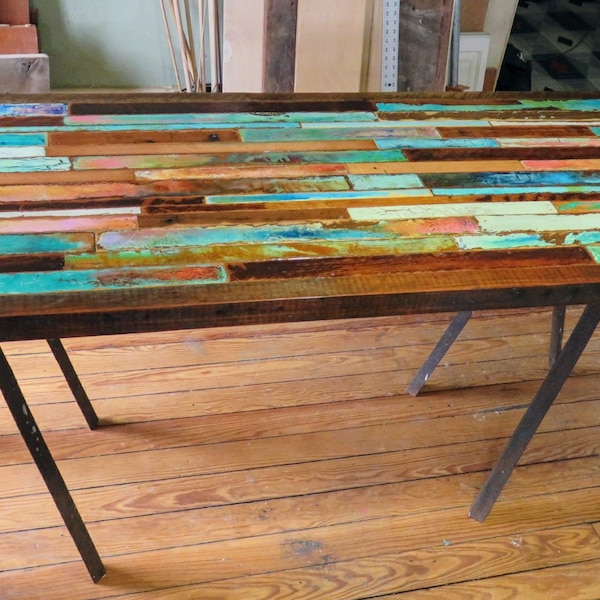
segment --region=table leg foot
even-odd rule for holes
[[[56,360],[60,367],[73,395],[83,414],[87,422],[89,427],[93,430],[97,428],[99,424],[99,419],[80,380],[64,347],[60,339],[56,338],[50,338],[47,342]]]
[[[421,389],[437,366],[463,329],[472,316],[472,311],[460,311],[454,318],[431,353],[406,389],[407,393],[414,396],[418,395]]]
[[[0,348],[0,388],[15,422],[39,470],[90,575],[94,582],[98,582],[106,572],[98,553],[60,472],[29,408],[14,374],[2,350]]]
[[[470,517],[481,522],[486,518],[507,481],[541,422],[569,376],[600,321],[600,305],[588,305],[584,311],[563,349],[558,356],[505,448],[499,460],[494,467],[490,475],[471,508]]]

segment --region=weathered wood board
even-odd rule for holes
[[[27,54],[23,55],[0,55],[0,93],[45,93],[49,91],[50,87],[49,56],[43,54]]]

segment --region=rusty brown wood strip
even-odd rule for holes
[[[187,154],[204,153],[214,155],[221,153],[266,152],[322,151],[371,150],[378,149],[374,140],[327,140],[280,142],[258,142],[254,143],[232,142],[186,142],[178,139],[176,142],[124,143],[105,144],[100,148],[95,144],[56,145],[47,147],[47,156],[96,156],[100,154],[104,156],[139,155],[172,154]]]
[[[35,127],[58,126],[63,126],[63,117],[57,116],[0,116],[0,127]]]
[[[65,184],[74,184],[120,182],[135,182],[135,173],[129,169],[115,169],[113,170],[60,171],[24,172],[13,172],[0,173],[0,185],[42,185]]]
[[[171,101],[166,100],[167,95],[150,103],[147,98],[138,98],[138,102],[115,101],[114,95],[107,97],[103,102],[101,98],[91,99],[86,102],[71,102],[69,108],[70,115],[142,114],[197,113],[213,112],[218,113],[243,112],[281,112],[322,111],[376,111],[376,99],[358,96],[352,97],[341,94],[328,94],[318,98],[313,94],[274,95],[248,94],[225,94],[218,99],[207,95],[195,95],[191,98],[183,99],[178,96],[173,96]]]
[[[459,162],[439,161],[429,162],[425,161],[419,162],[412,161],[379,163],[353,163],[347,165],[348,174],[394,174],[411,173],[415,174],[428,173],[464,172],[468,173],[485,171],[506,172],[522,170],[523,166],[519,160],[464,160]]]
[[[566,125],[538,124],[533,125],[502,125],[486,127],[437,127],[436,129],[443,139],[456,138],[564,138],[587,137],[597,137],[589,127],[581,125]]]
[[[235,129],[200,129],[196,130],[183,130],[175,131],[171,130],[129,131],[55,131],[48,133],[48,146],[62,145],[67,146],[97,144],[95,145],[168,143],[237,142],[241,140],[239,132]]]
[[[553,159],[569,159],[582,158],[593,159],[600,158],[600,147],[581,147],[577,146],[563,147],[552,147],[477,148],[450,148],[428,149],[407,149],[402,151],[409,161],[449,161],[474,160],[548,160],[549,156]]]
[[[421,254],[402,256],[364,256],[337,258],[306,259],[237,263],[228,266],[232,281],[239,281],[269,279],[287,279],[307,277],[330,277],[370,275],[394,272],[432,272],[443,270],[547,267],[562,265],[593,264],[594,260],[583,247],[566,247],[564,248],[542,248],[507,251],[478,251],[466,253],[456,252]]]
[[[265,8],[265,31],[264,54],[263,92],[271,93],[289,93],[294,91],[296,53],[296,39],[298,8],[298,0],[267,0]]]
[[[264,209],[268,207],[253,207],[259,210],[229,210],[225,211],[203,210],[212,207],[202,206],[184,205],[183,211],[176,212],[176,207],[168,204],[164,206],[141,207],[143,214],[138,217],[139,228],[152,228],[176,225],[207,225],[230,224],[261,224],[295,222],[314,223],[322,223],[349,219],[347,211],[344,207],[308,210],[298,209]]]
[[[0,256],[0,273],[13,273],[22,272],[41,271],[60,270],[64,268],[65,262],[64,254],[42,254],[38,255],[28,255]]]

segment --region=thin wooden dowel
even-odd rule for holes
[[[211,91],[220,91],[220,67],[218,59],[218,11],[217,0],[209,0],[208,5],[209,37],[210,59]]]
[[[199,29],[198,66],[197,80],[200,84],[200,88],[202,92],[206,92],[206,67],[205,44],[206,13],[207,9],[206,0],[198,0]]]
[[[179,74],[179,69],[178,67],[170,29],[168,19],[165,3],[166,0],[160,0],[160,4],[166,33],[167,37],[172,64],[176,79],[178,91],[182,91],[181,80]]]
[[[197,70],[195,48],[193,27],[192,23],[190,7],[190,0],[183,0],[187,31],[187,36],[185,40],[188,56],[189,56],[191,72],[190,72],[194,86],[194,90],[198,90],[199,86],[196,76]]]
[[[181,13],[179,0],[170,0],[171,8],[174,16],[179,46],[183,67],[183,73],[187,92],[190,93],[192,90],[192,83],[190,78],[189,63],[189,57],[186,51],[185,40],[184,42],[185,35],[183,29],[181,18]]]

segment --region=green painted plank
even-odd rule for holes
[[[169,267],[91,270],[73,271],[59,271],[12,273],[0,274],[0,295],[26,295],[63,292],[81,292],[108,289],[123,289],[172,286],[177,285],[201,285],[222,283],[226,282],[226,274],[223,267],[211,265],[197,265],[177,268]]]
[[[389,119],[368,123],[362,123],[358,122],[354,123],[349,122],[344,124],[345,127],[354,127],[358,128],[363,126],[371,128],[402,128],[407,127],[411,128],[428,126],[429,127],[490,127],[490,121],[481,119],[472,120],[450,119],[445,118],[437,119],[427,119],[427,121],[412,119],[406,119],[396,118],[394,119]],[[303,128],[338,128],[340,124],[323,122],[324,123],[315,122],[310,124],[306,123],[301,124]]]
[[[356,221],[378,221],[423,218],[435,219],[435,218],[479,216],[486,215],[503,215],[507,214],[520,215],[552,215],[556,214],[556,210],[552,203],[544,201],[536,202],[531,202],[466,203],[442,204],[430,204],[382,207],[363,207],[349,208],[348,211],[352,219]]]
[[[318,164],[322,163],[331,164],[391,162],[406,161],[400,150],[367,150],[363,151],[313,152],[289,152],[209,154],[161,155],[130,155],[105,157],[101,156],[79,157],[73,160],[74,169],[144,169],[190,167],[205,165],[223,165],[240,164],[269,165],[284,164],[288,165],[301,164]]]
[[[432,196],[428,190],[420,188],[406,189],[333,192],[286,193],[282,194],[217,195],[204,197],[207,204],[234,204],[257,203],[270,203],[292,201],[324,201],[347,200],[356,200],[376,198],[390,198]]]

